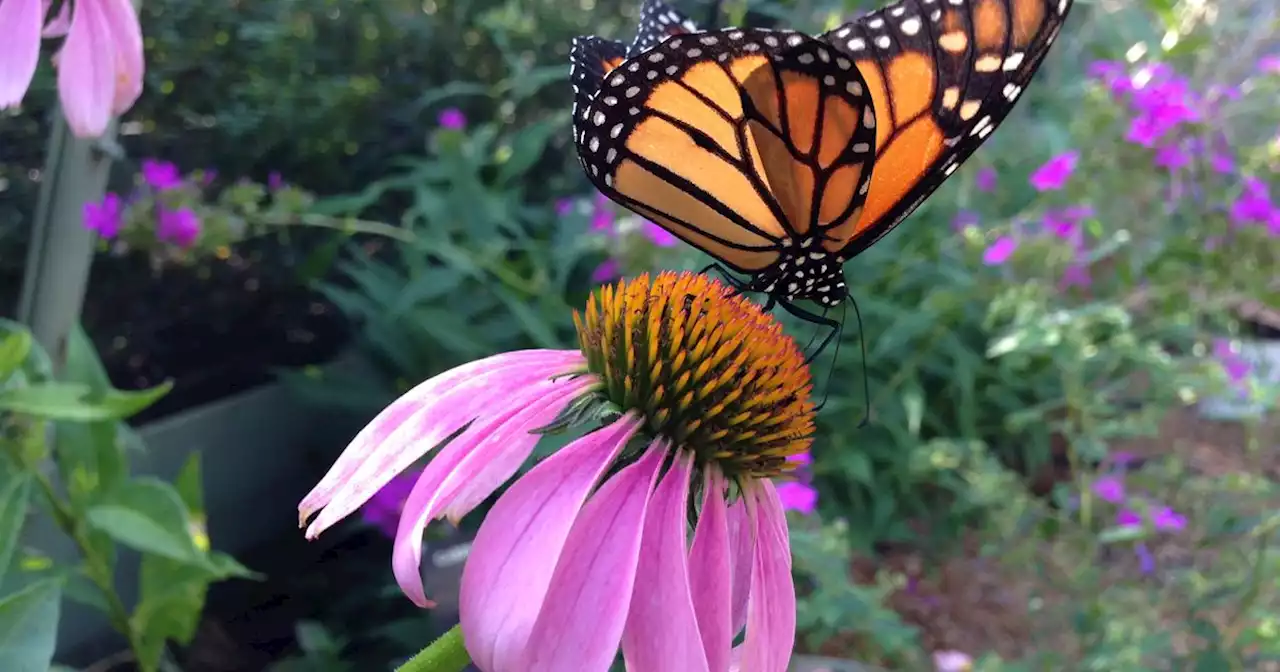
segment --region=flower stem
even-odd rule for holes
[[[398,668],[397,672],[460,672],[472,661],[465,647],[460,625],[455,626]]]

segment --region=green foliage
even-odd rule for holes
[[[138,442],[122,421],[166,393],[168,385],[129,394],[112,388],[86,336],[78,328],[68,341],[65,373],[57,380],[50,375],[47,355],[34,346],[29,333],[13,323],[2,324],[0,346],[0,458],[0,577],[10,591],[0,598],[0,668],[19,670],[47,670],[54,650],[61,595],[101,608],[128,642],[141,670],[158,670],[167,642],[187,643],[193,637],[209,583],[252,574],[228,556],[211,551],[204,532],[198,456],[193,455],[173,484],[148,476],[131,476],[127,450]],[[33,549],[23,549],[23,560],[13,563],[22,527],[35,506],[46,513],[79,550],[80,561],[61,568]],[[140,597],[130,612],[114,588],[117,544],[141,552]],[[47,456],[55,462],[60,488],[44,471]],[[48,446],[46,428],[55,425],[55,442]]]

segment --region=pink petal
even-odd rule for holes
[[[121,115],[128,110],[140,96],[143,84],[144,64],[143,43],[138,16],[131,0],[100,0],[106,21],[114,44],[116,57],[115,85],[112,108],[112,114]]]
[[[487,672],[520,669],[519,664],[566,541],[587,497],[641,423],[629,413],[610,425],[570,443],[523,475],[498,499],[478,531],[461,578],[460,614],[466,645],[476,666]]]
[[[732,578],[731,607],[731,628],[734,635],[741,631],[747,621],[747,607],[752,581],[752,568],[755,542],[754,523],[749,515],[744,496],[740,498],[728,508],[728,529]]]
[[[786,536],[779,534],[779,528],[786,525],[785,514],[772,483],[761,479],[749,492],[757,537],[752,566],[752,588],[749,600],[747,626],[743,655],[746,668],[754,672],[786,672],[794,646],[796,622],[796,600],[790,568],[790,552]]]
[[[566,405],[593,383],[589,379],[561,380],[531,387],[510,399],[511,408],[506,412],[476,423],[468,431],[466,435],[448,443],[428,464],[406,499],[396,532],[393,554],[393,570],[398,583],[409,598],[420,607],[432,606],[425,594],[420,570],[422,537],[428,522],[457,505],[457,499],[464,491],[479,494],[482,501],[513,475],[530,454],[541,437],[529,431],[550,423]],[[459,518],[475,506],[458,509]]]
[[[708,470],[703,501],[689,557],[690,584],[697,620],[710,672],[725,672],[729,667],[734,630],[732,616],[733,578],[728,520],[728,506],[725,499],[723,478],[716,470]],[[746,591],[743,591],[743,608],[745,613]]]
[[[650,496],[667,451],[664,444],[654,443],[640,460],[620,471],[604,483],[581,511],[564,546],[540,612],[528,640],[528,648],[519,664],[496,668],[493,672],[524,672],[529,670],[607,672],[616,655],[631,603]]]
[[[40,0],[0,0],[0,20],[5,36],[0,42],[0,109],[18,105],[28,89],[35,74],[40,52],[40,30],[43,22],[44,10]]]
[[[387,407],[356,436],[321,481],[299,504],[301,522],[318,509],[324,508],[306,532],[311,538],[358,508],[389,481],[462,427],[495,406],[506,407],[503,401],[514,389],[542,381],[580,364],[583,357],[578,351],[529,350],[503,354],[462,365],[420,384]]]
[[[70,25],[70,14],[71,2],[64,1],[60,6],[59,10],[56,16],[47,24],[42,32],[42,37],[49,38],[62,37],[69,31]],[[47,15],[49,6],[52,4],[52,0],[43,0],[42,16]]]
[[[103,133],[111,117],[111,109],[116,85],[115,76],[116,53],[109,25],[98,2],[80,2],[72,13],[71,26],[57,61],[57,79],[64,115],[74,135],[81,137],[97,137]]]
[[[660,672],[674,670],[693,672],[709,670],[691,591],[689,559],[686,547],[689,488],[693,454],[680,453],[655,490],[646,512],[639,560],[634,582],[643,589],[633,591],[622,637],[622,650],[629,672]],[[726,633],[728,624],[728,585],[724,581],[723,619]],[[727,641],[723,652],[727,656],[729,648]]]

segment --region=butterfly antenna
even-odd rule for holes
[[[852,304],[855,312],[855,316],[858,324],[859,338],[861,350],[864,381],[865,413],[864,418],[859,425],[859,429],[869,424],[871,413],[871,403],[869,379],[867,360],[867,352],[865,331],[859,309],[855,301],[850,294],[848,302]]]
[[[838,358],[845,318],[846,310],[842,307],[840,320],[835,328],[835,345],[831,362],[828,372],[828,379],[821,402],[815,408],[815,413],[821,410],[828,401],[831,385],[834,379],[835,369],[839,362]],[[825,309],[822,316],[825,317],[827,312]]]

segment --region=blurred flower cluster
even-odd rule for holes
[[[655,223],[626,211],[622,211],[602,194],[596,194],[594,198],[565,198],[556,203],[556,214],[562,218],[577,217],[587,218],[589,230],[606,254],[606,259],[595,268],[591,277],[593,284],[606,283],[617,279],[637,269],[644,270],[663,266],[659,261],[659,249],[675,247],[679,241],[676,237]]]
[[[1156,568],[1154,557],[1143,540],[1149,531],[1162,532],[1180,532],[1187,527],[1187,518],[1181,513],[1146,496],[1130,494],[1126,478],[1127,469],[1135,462],[1135,457],[1126,453],[1117,453],[1111,456],[1112,470],[1095,479],[1091,488],[1093,495],[1100,500],[1116,507],[1114,515],[1114,527],[1125,532],[1125,537],[1137,540],[1134,549],[1144,573],[1153,573]]]
[[[314,199],[310,193],[286,184],[278,174],[272,172],[265,185],[242,179],[228,185],[218,185],[215,170],[198,170],[184,175],[174,163],[155,159],[145,159],[132,190],[124,196],[109,191],[100,202],[85,204],[82,224],[105,241],[113,252],[122,253],[131,250],[146,250],[157,264],[187,262],[210,255],[225,259],[230,255],[229,246],[246,238],[263,233],[266,227],[292,223],[309,208]]]

